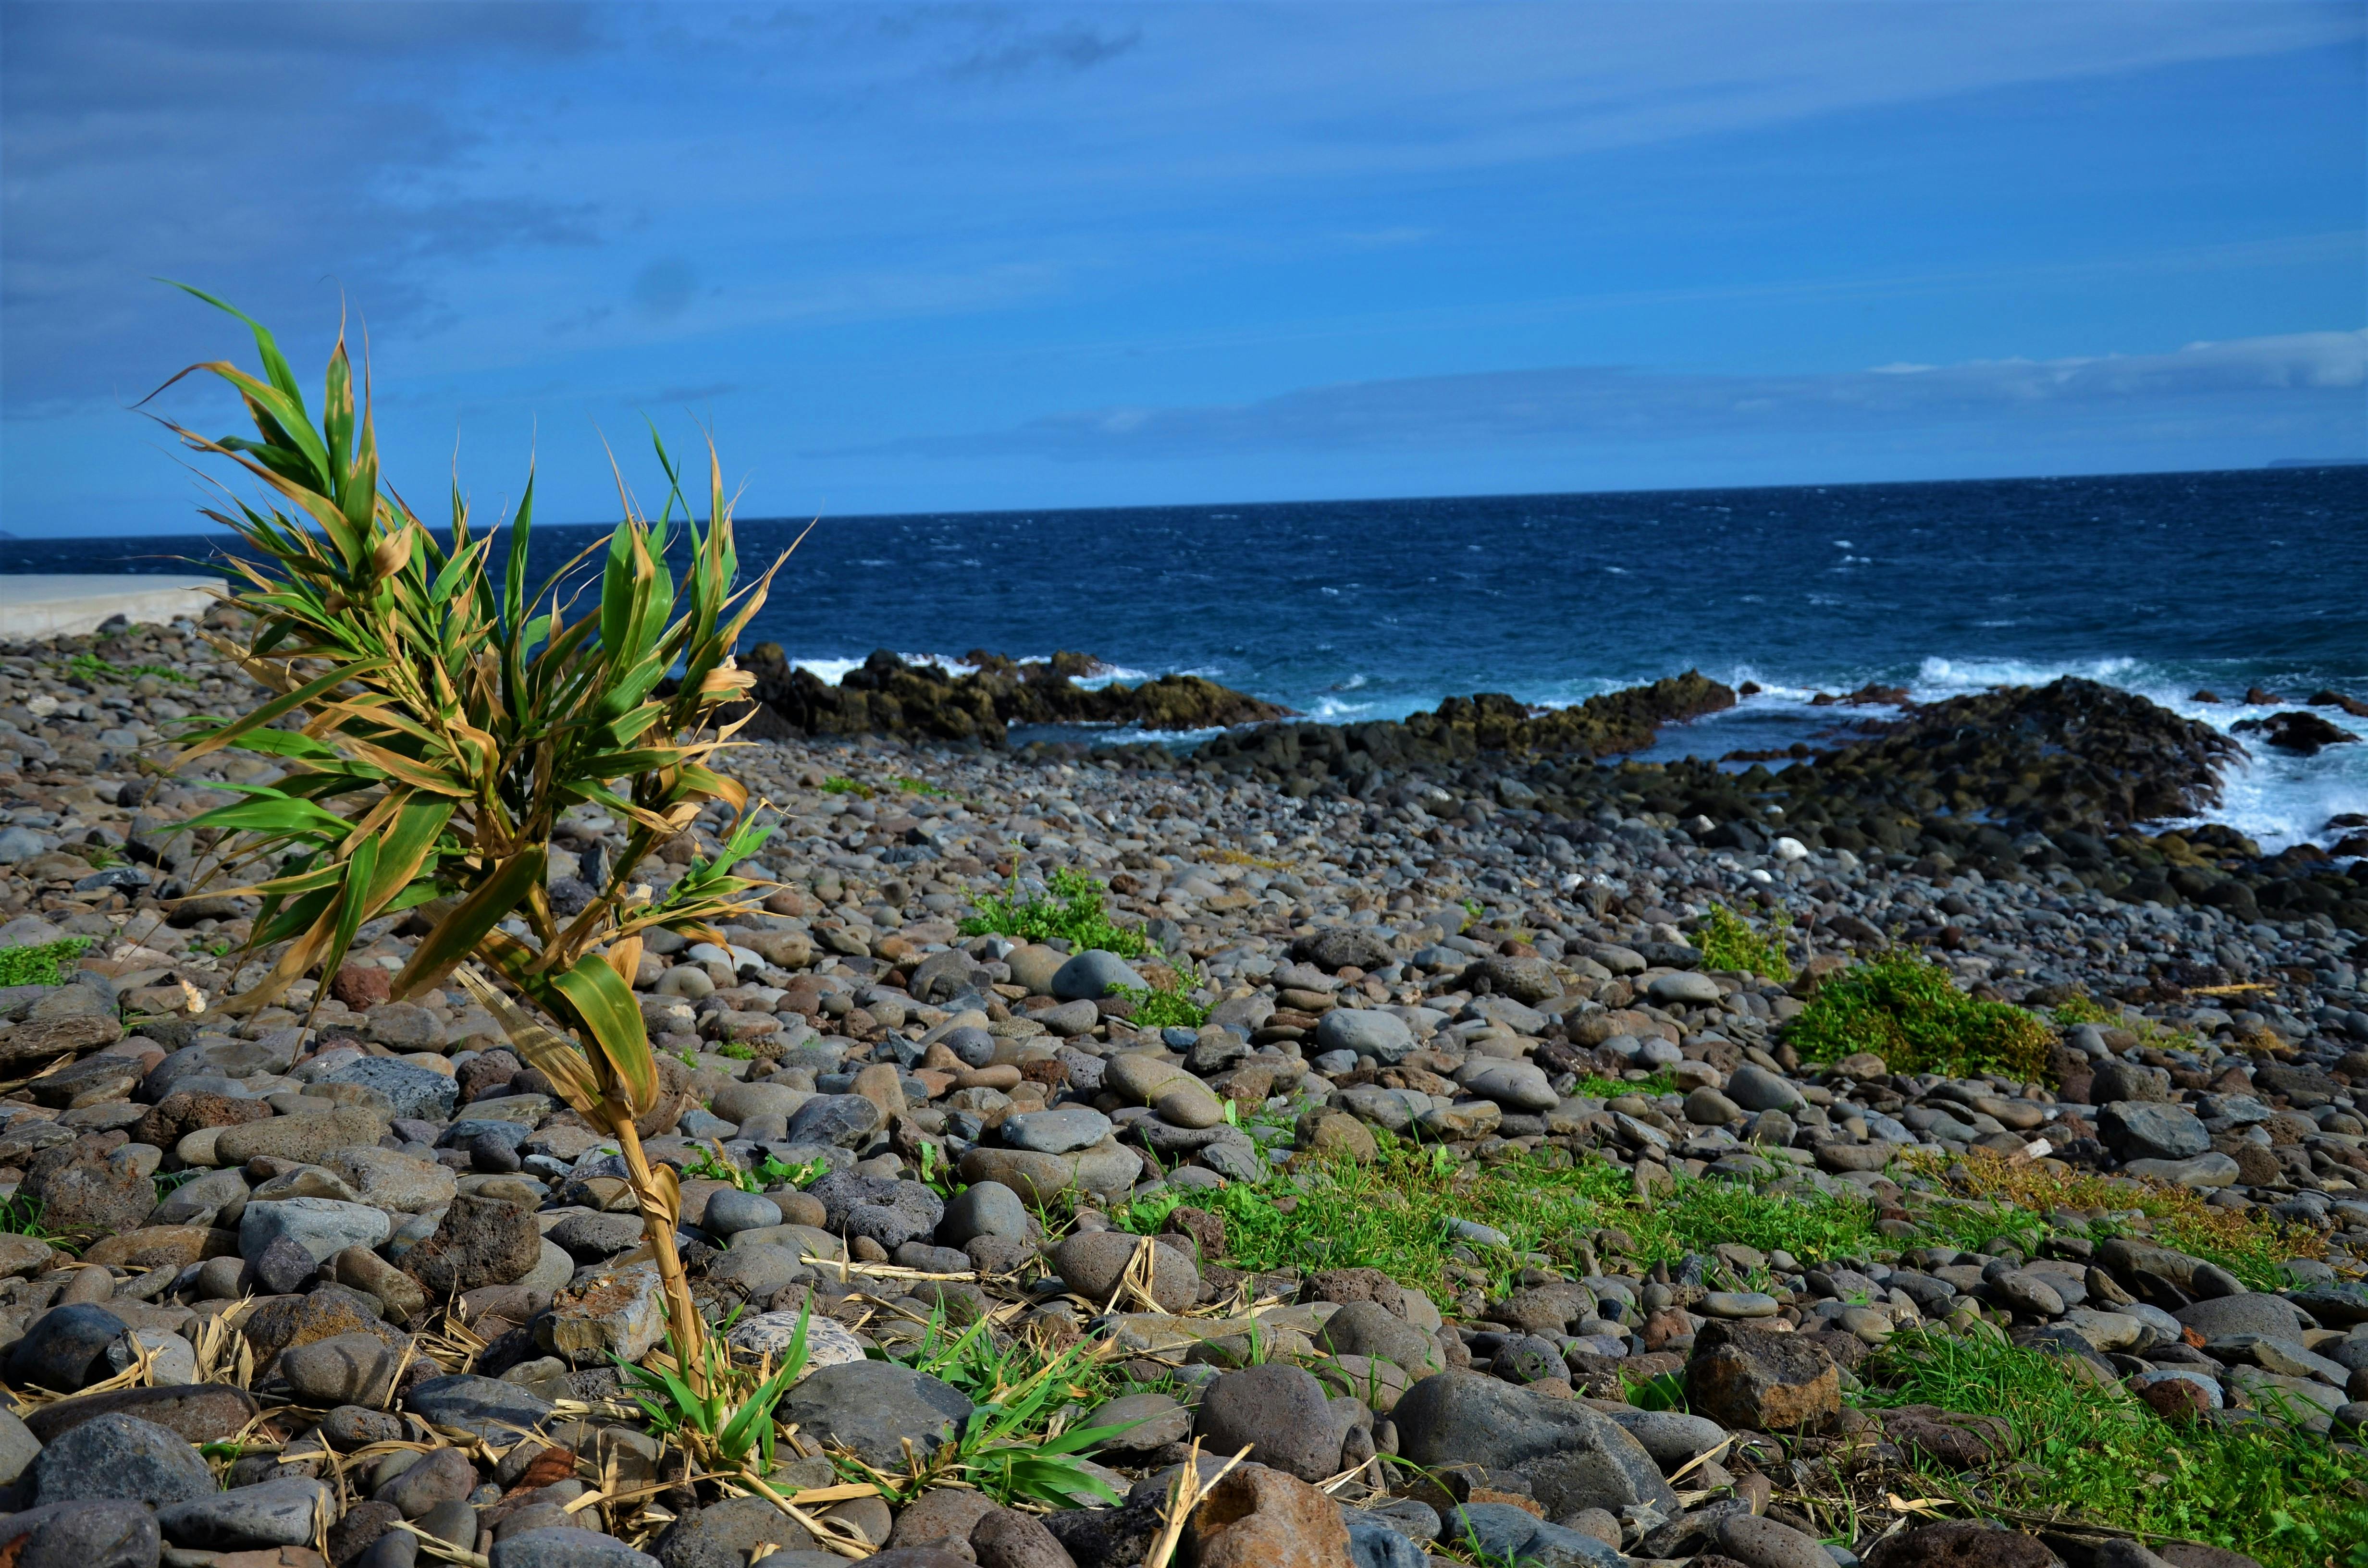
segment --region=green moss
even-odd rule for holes
[[[1974,999],[1957,989],[1948,971],[1909,953],[1894,951],[1859,964],[1823,984],[1783,1037],[1807,1062],[1834,1062],[1860,1052],[1872,1052],[1900,1073],[1998,1073],[2026,1082],[2045,1079],[2054,1036],[2044,1021],[2021,1008]]]
[[[64,937],[46,945],[0,949],[0,986],[64,983],[72,975],[84,950],[91,945],[91,937],[76,936]]]
[[[1148,948],[1142,933],[1114,925],[1107,916],[1103,886],[1083,873],[1065,868],[1053,871],[1049,883],[1050,896],[1016,901],[1007,895],[991,895],[979,901],[979,914],[962,923],[960,930],[967,936],[996,934],[1034,944],[1059,938],[1069,942],[1072,952],[1099,948],[1131,959],[1142,955]]]
[[[1794,972],[1784,947],[1784,935],[1790,928],[1789,915],[1780,909],[1770,918],[1769,935],[1758,935],[1741,916],[1722,905],[1712,904],[1695,935],[1703,970],[1745,971],[1782,983],[1791,981]]]

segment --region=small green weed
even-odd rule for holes
[[[876,792],[872,786],[844,776],[832,776],[825,780],[821,788],[823,792],[828,794],[851,794],[866,800],[872,799]]]
[[[1128,1428],[1124,1424],[1061,1431],[1057,1414],[1066,1403],[1098,1403],[1119,1391],[1100,1346],[1087,1341],[1051,1354],[1023,1336],[998,1343],[984,1317],[957,1335],[949,1335],[942,1312],[933,1313],[916,1347],[899,1360],[962,1391],[976,1406],[957,1435],[926,1459],[916,1456],[905,1474],[887,1473],[843,1457],[837,1461],[852,1476],[876,1483],[895,1501],[908,1501],[932,1485],[952,1481],[976,1487],[1007,1506],[1023,1503],[1063,1508],[1121,1501],[1114,1491],[1078,1463],[1080,1455]]]
[[[899,776],[893,780],[897,789],[904,792],[918,794],[928,797],[946,797],[950,791],[923,778]]]
[[[769,1153],[753,1168],[741,1168],[717,1142],[712,1155],[702,1151],[699,1159],[683,1166],[679,1175],[684,1180],[701,1179],[722,1181],[751,1193],[761,1193],[781,1185],[802,1189],[829,1171],[828,1162],[822,1159],[789,1164]]]
[[[195,1166],[181,1171],[157,1173],[152,1177],[158,1200],[160,1204],[170,1193],[188,1183],[210,1173],[208,1167]]]
[[[1008,895],[990,895],[978,901],[980,914],[962,923],[961,931],[965,936],[1001,935],[1033,943],[1065,938],[1075,952],[1099,948],[1130,959],[1143,955],[1147,946],[1142,933],[1114,925],[1106,915],[1104,887],[1082,872],[1064,868],[1053,870],[1049,880],[1049,896],[1017,902]]]
[[[732,1040],[716,1047],[716,1054],[734,1060],[753,1060],[756,1055],[756,1048],[743,1040]]]
[[[2123,1025],[2123,1017],[2118,1009],[2109,1008],[2083,993],[2069,997],[2051,1010],[2052,1020],[2060,1028],[2069,1028],[2084,1024],[2115,1027]]]
[[[150,676],[177,684],[192,684],[192,677],[170,666],[156,665],[119,665],[88,653],[74,654],[63,665],[68,675],[94,682],[127,684],[142,676]]]
[[[1661,1373],[1646,1379],[1634,1380],[1623,1374],[1621,1381],[1629,1403],[1640,1409],[1689,1413],[1683,1373],[1672,1371]]]
[[[680,1372],[680,1352],[669,1333],[666,1344],[675,1359],[654,1369],[613,1357],[632,1397],[646,1415],[653,1433],[674,1444],[702,1469],[734,1473],[773,1469],[775,1447],[774,1409],[804,1369],[809,1314],[802,1313],[791,1345],[770,1375],[763,1378],[733,1361],[723,1334],[703,1339],[700,1348],[706,1393],[696,1392]],[[737,1311],[720,1326],[728,1333]]]
[[[2172,1427],[2121,1388],[2074,1381],[2059,1360],[1977,1334],[1959,1337],[1922,1329],[1900,1334],[1862,1369],[1862,1403],[1884,1407],[1920,1403],[1995,1415],[2006,1420],[2017,1438],[2019,1462],[1986,1475],[1977,1499],[1964,1479],[1942,1471],[1918,1478],[1928,1495],[1958,1497],[1976,1517],[2001,1508],[2205,1542],[2246,1553],[2274,1568],[2368,1563],[2368,1462],[2298,1427],[2275,1421],[2231,1428],[2197,1424]]]
[[[91,945],[92,937],[75,936],[44,945],[0,949],[0,986],[62,984],[71,978],[82,953]]]
[[[50,1230],[42,1223],[43,1204],[41,1199],[18,1193],[13,1193],[0,1201],[0,1233],[20,1234],[50,1244],[70,1254],[78,1254],[81,1248],[74,1241],[62,1233]]]
[[[1784,1039],[1808,1062],[1833,1062],[1859,1052],[1873,1052],[1897,1073],[2000,1073],[2026,1082],[2045,1080],[2054,1036],[2044,1022],[2030,1012],[2001,1003],[1978,1001],[1958,990],[1947,971],[1911,953],[1895,950],[1862,962],[1826,983],[1786,1030]]]
[[[1170,985],[1147,988],[1121,987],[1121,994],[1131,998],[1134,1004],[1130,1019],[1140,1028],[1188,1028],[1197,1029],[1206,1022],[1209,1008],[1190,1001],[1190,992],[1201,985],[1200,977],[1188,960],[1174,960],[1184,966],[1184,971]]]
[[[1789,982],[1794,974],[1783,940],[1790,928],[1790,915],[1780,909],[1770,917],[1770,931],[1765,937],[1755,932],[1740,915],[1715,903],[1708,908],[1696,937],[1704,970],[1746,971],[1779,982]]]

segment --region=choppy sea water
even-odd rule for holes
[[[1810,708],[1813,694],[1903,685],[1919,700],[2071,673],[2135,691],[2222,729],[2276,710],[2233,701],[2256,685],[2293,703],[2326,687],[2368,699],[2368,467],[2062,479],[825,518],[784,570],[754,632],[831,679],[879,647],[953,663],[973,648],[1038,658],[1062,647],[1098,654],[1125,677],[1196,673],[1333,722],[1399,717],[1454,694],[1497,690],[1537,704],[1563,703],[1689,668],[1764,688],[1730,712],[1664,732],[1656,757],[1779,747],[1879,710]],[[2273,846],[2328,835],[2330,815],[2368,810],[2368,741],[2301,759],[2262,750],[2228,778],[2221,819]],[[182,570],[220,539],[0,541],[0,572]],[[743,562],[768,561],[805,523],[742,519]],[[582,529],[542,528],[537,557],[553,564],[585,542]]]

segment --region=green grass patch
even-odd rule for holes
[[[93,938],[77,936],[63,937],[49,944],[0,949],[0,986],[63,984],[72,977],[82,953],[90,946]]]
[[[1668,1073],[1654,1073],[1644,1079],[1635,1081],[1615,1080],[1591,1074],[1578,1079],[1570,1091],[1571,1096],[1608,1099],[1623,1095],[1637,1095],[1652,1098],[1677,1091],[1677,1082]]]
[[[2157,1537],[2199,1540],[2248,1553],[2271,1568],[2341,1562],[2354,1568],[2368,1564],[2368,1460],[2337,1452],[2322,1438],[2283,1423],[2227,1430],[2202,1424],[2170,1426],[2120,1387],[2076,1382],[2061,1361],[1976,1332],[1959,1338],[1929,1330],[1903,1332],[1862,1369],[1861,1403],[1881,1407],[1919,1403],[1998,1415],[2012,1428],[2020,1449],[2014,1464],[1996,1467],[1983,1478],[1977,1499],[1962,1478],[1942,1471],[1920,1477],[1927,1495],[1961,1497],[1972,1517],[2002,1509],[2116,1527]]]
[[[1445,1149],[1391,1140],[1374,1163],[1342,1161],[1316,1168],[1303,1178],[1192,1194],[1189,1202],[1225,1216],[1229,1254],[1235,1267],[1257,1269],[1373,1267],[1444,1301],[1477,1268],[1495,1293],[1508,1290],[1525,1254],[1542,1254],[1557,1267],[1576,1269],[1594,1231],[1617,1228],[1634,1240],[1634,1259],[1648,1266],[1734,1241],[1766,1251],[1783,1247],[1804,1260],[1864,1256],[1885,1244],[1874,1228],[1874,1210],[1861,1200],[1804,1190],[1772,1193],[1729,1182],[1679,1177],[1674,1190],[1647,1204],[1637,1198],[1626,1168],[1589,1156],[1565,1167],[1533,1156],[1488,1166],[1458,1166]],[[1121,1207],[1112,1217],[1121,1229],[1154,1233],[1185,1198],[1167,1193]],[[1455,1240],[1447,1228],[1452,1218],[1477,1221],[1507,1234],[1510,1246],[1486,1249]]]
[[[1765,937],[1756,932],[1741,915],[1725,906],[1713,903],[1708,909],[1695,936],[1703,970],[1750,972],[1780,983],[1792,981],[1794,971],[1784,947],[1784,937],[1790,927],[1790,916],[1780,909],[1769,919],[1770,930]]]
[[[2321,1257],[2327,1250],[2325,1234],[2306,1228],[2286,1229],[2257,1210],[2241,1211],[2213,1206],[2190,1188],[2071,1171],[2056,1172],[2036,1163],[2013,1163],[1990,1150],[1971,1150],[1962,1158],[1942,1162],[1928,1155],[1910,1155],[1905,1163],[1930,1175],[1945,1176],[1952,1190],[1974,1202],[1971,1206],[1937,1206],[1918,1215],[1918,1222],[1952,1244],[1970,1247],[1995,1234],[2029,1238],[2025,1252],[2056,1229],[2043,1217],[2056,1210],[2144,1216],[2145,1228],[2124,1219],[2107,1218],[2088,1221],[2078,1233],[2100,1241],[2122,1234],[2180,1250],[2224,1267],[2253,1290],[2275,1290],[2291,1283],[2283,1264],[2288,1259]]]
[[[2055,1036],[2036,1015],[2005,1004],[1975,1000],[1957,989],[1948,971],[1908,952],[1893,951],[1859,964],[1824,983],[1783,1036],[1807,1062],[1834,1062],[1860,1052],[1873,1052],[1898,1073],[2000,1074],[2026,1082],[2044,1081]]]
[[[192,678],[174,667],[157,665],[120,665],[88,653],[74,654],[65,662],[63,668],[68,675],[94,682],[127,684],[142,676],[154,676],[161,680],[185,685],[193,684]]]
[[[961,923],[963,936],[1002,935],[1032,944],[1064,938],[1075,952],[1099,948],[1129,959],[1143,955],[1148,945],[1140,932],[1117,926],[1107,917],[1104,887],[1084,873],[1064,867],[1051,873],[1048,895],[1017,902],[1008,895],[990,895],[978,901],[979,914]]]

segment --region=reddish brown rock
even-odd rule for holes
[[[339,969],[331,983],[331,995],[351,1010],[361,1011],[387,1003],[391,998],[392,973],[376,963],[348,963]]]
[[[541,1259],[541,1234],[530,1212],[498,1199],[465,1195],[454,1199],[434,1234],[404,1254],[400,1266],[433,1297],[454,1295],[486,1285],[512,1283],[529,1274]]]
[[[2012,1432],[2005,1422],[1996,1417],[1944,1411],[1930,1405],[1912,1405],[1886,1411],[1880,1415],[1882,1431],[1892,1443],[1955,1471],[1970,1470],[2009,1456],[2015,1451]]]
[[[152,1108],[132,1129],[132,1141],[171,1151],[186,1134],[203,1128],[238,1125],[268,1118],[272,1108],[261,1099],[235,1097],[213,1093],[185,1091],[170,1094]]]
[[[1690,1409],[1727,1427],[1770,1432],[1820,1432],[1830,1426],[1840,1414],[1839,1371],[1828,1352],[1800,1335],[1770,1333],[1715,1320],[1702,1330],[1686,1371]]]
[[[1194,1510],[1185,1530],[1185,1558],[1199,1568],[1350,1568],[1349,1539],[1338,1505],[1311,1484],[1277,1471],[1261,1467],[1236,1470],[1219,1481]]]
[[[195,1262],[238,1254],[236,1232],[202,1226],[151,1226],[137,1228],[102,1238],[84,1253],[85,1262],[144,1270],[168,1267],[181,1267]]]

